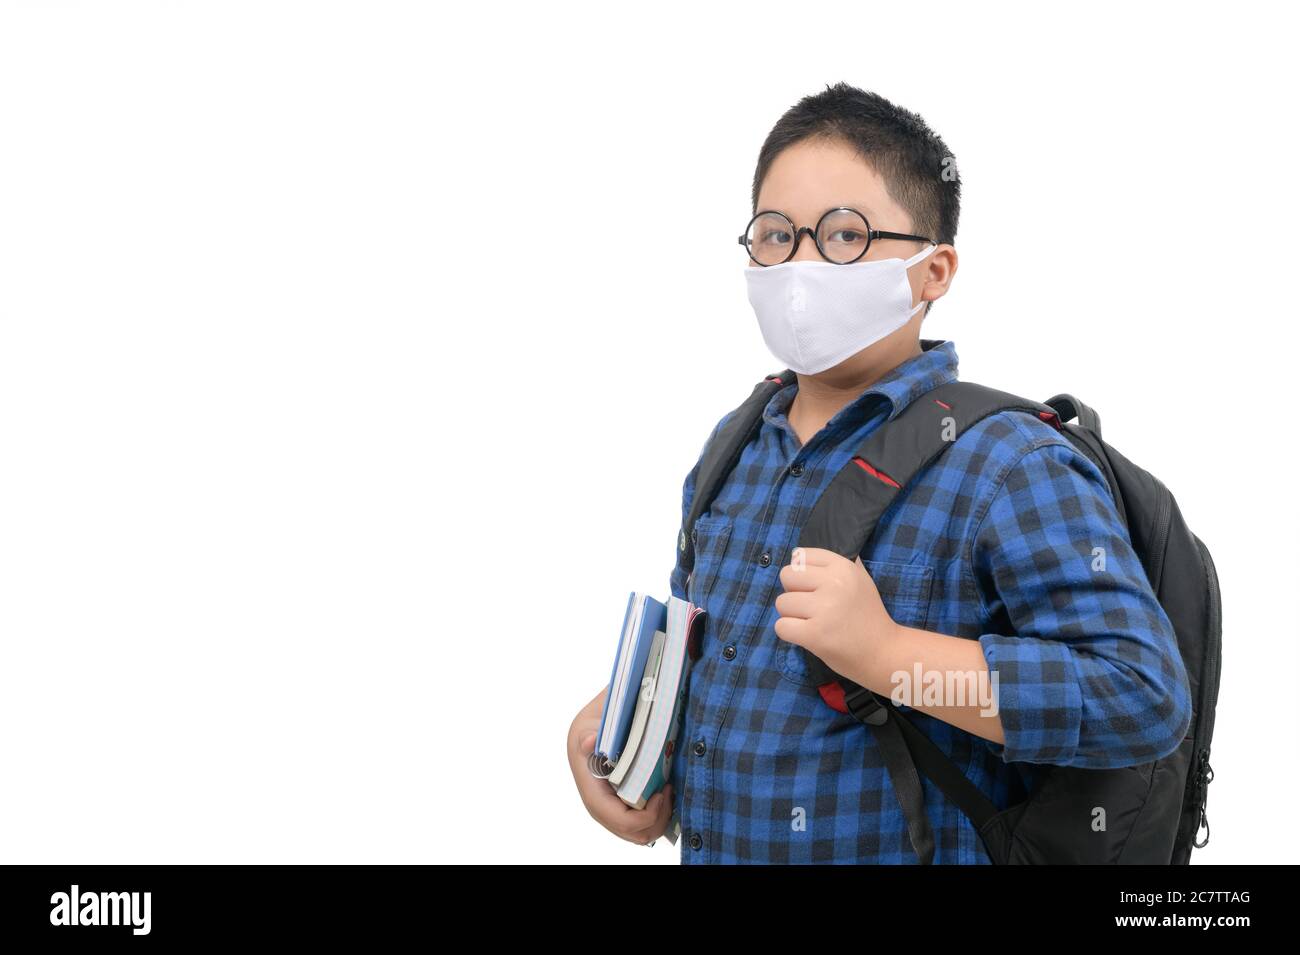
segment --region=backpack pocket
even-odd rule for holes
[[[928,620],[934,571],[928,566],[889,561],[871,561],[863,559],[863,564],[879,591],[883,604],[896,623],[924,630]],[[782,676],[798,685],[815,685],[817,681],[810,670],[807,651],[798,645],[781,641],[773,632],[773,638],[781,644]]]
[[[1158,826],[1148,819],[1146,809],[1165,776],[1176,778],[1176,774],[1157,772],[1155,762],[1113,769],[1089,769],[1060,766],[1048,766],[1029,799],[1008,808],[990,819],[979,832],[987,853],[994,864],[1103,864],[1168,862],[1173,840],[1172,826]]]

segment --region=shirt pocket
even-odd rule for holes
[[[695,555],[693,568],[686,581],[686,593],[688,601],[709,611],[708,601],[716,583],[733,527],[732,522],[726,518],[697,518],[692,531]]]
[[[924,630],[928,621],[934,574],[933,567],[889,561],[869,561],[864,559],[863,564],[876,585],[884,605],[893,620],[902,625]],[[816,685],[816,680],[810,672],[808,651],[798,645],[782,641],[773,635],[781,644],[784,650],[777,657],[782,660],[782,676],[799,685]]]

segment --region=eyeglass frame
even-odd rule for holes
[[[796,227],[790,217],[777,210],[762,210],[754,214],[748,222],[744,231],[738,238],[738,243],[745,247],[751,261],[761,267],[770,267],[753,257],[749,244],[746,240],[753,223],[762,215],[779,215],[789,223],[795,235],[790,252],[785,259],[770,265],[780,265],[790,261],[796,253],[804,233],[811,234],[816,248],[824,260],[831,264],[844,265],[855,263],[867,253],[873,240],[878,239],[893,239],[923,241],[938,246],[937,242],[927,237],[872,229],[866,216],[858,210],[842,206],[829,209],[820,216],[815,227]],[[866,226],[867,241],[859,255],[846,262],[836,262],[827,256],[818,238],[818,233],[825,218],[835,212],[850,212],[858,216]]]

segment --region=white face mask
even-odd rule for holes
[[[765,267],[745,266],[748,295],[757,317],[765,343],[775,357],[796,373],[811,375],[831,368],[906,324],[925,304],[913,305],[907,270],[937,248],[932,244],[907,260],[897,258],[837,264],[821,260],[798,260]]]

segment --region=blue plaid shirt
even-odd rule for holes
[[[914,710],[908,714],[1000,808],[1023,799],[1034,781],[1037,763],[1113,768],[1148,761],[1174,751],[1190,725],[1191,693],[1171,623],[1154,595],[1100,470],[1050,425],[1025,412],[1001,412],[974,425],[902,491],[883,516],[860,555],[893,619],[905,625],[979,641],[990,671],[996,671],[1005,744],[995,744]],[[852,717],[835,711],[820,698],[799,648],[775,636],[779,575],[818,496],[871,432],[927,390],[956,378],[957,358],[952,342],[924,342],[928,350],[905,361],[837,413],[802,447],[786,416],[798,386],[792,382],[771,397],[756,433],[717,498],[696,524],[696,561],[690,576],[678,562],[670,577],[670,591],[708,610],[702,655],[691,667],[682,732],[673,758],[674,808],[680,817],[682,863],[916,863],[906,825],[872,735]],[[935,838],[934,863],[989,863],[979,837],[962,813],[923,777],[925,804]],[[690,509],[699,461],[683,482],[683,522]]]

